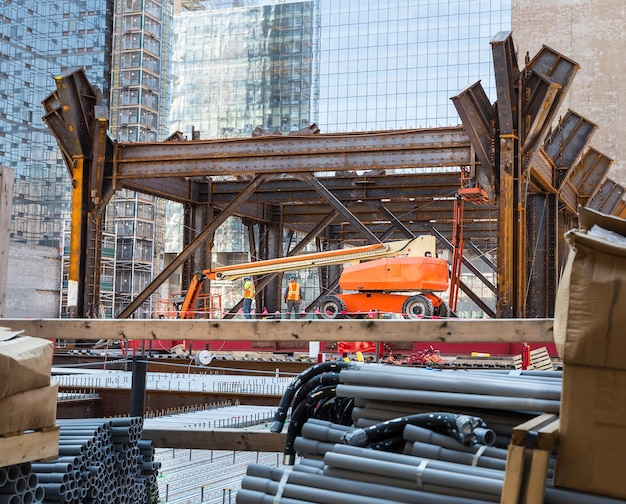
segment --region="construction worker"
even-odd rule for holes
[[[246,319],[252,319],[251,311],[252,303],[254,299],[255,295],[255,286],[253,282],[251,277],[247,276],[243,278],[244,283],[243,287],[244,291],[243,309],[244,315]]]
[[[284,300],[287,305],[286,318],[291,319],[292,310],[295,314],[295,318],[299,318],[299,307],[303,298],[300,284],[296,282],[296,275],[290,275],[288,283],[284,291]]]

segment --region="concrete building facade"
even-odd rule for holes
[[[626,71],[626,34],[623,25],[626,14],[626,4],[621,0],[610,0],[599,2],[588,0],[560,0],[538,3],[532,0],[514,0],[512,14],[513,39],[518,53],[518,61],[522,64],[527,53],[532,58],[544,44],[578,63],[580,67],[568,92],[561,110],[561,115],[571,109],[599,126],[590,142],[592,146],[615,161],[608,178],[626,187],[626,145],[624,141],[623,126],[626,116],[626,88],[623,77]]]

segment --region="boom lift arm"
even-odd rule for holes
[[[198,299],[205,279],[236,280],[246,276],[261,275],[314,267],[347,263],[358,263],[364,261],[388,257],[401,256],[411,257],[422,256],[429,252],[434,256],[434,238],[429,236],[421,236],[413,239],[397,241],[344,249],[300,255],[208,269],[195,273],[192,279],[180,309],[180,318],[193,318],[193,309]]]

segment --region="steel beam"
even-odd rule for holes
[[[459,127],[415,130],[405,130],[356,134],[337,134],[270,136],[239,139],[153,143],[116,143],[116,175],[118,179],[137,178],[220,176],[239,174],[323,172],[332,171],[377,170],[390,170],[470,165],[472,161],[469,140],[463,129]]]
[[[241,202],[247,200],[260,184],[273,176],[264,174],[256,177],[251,181],[246,189],[239,194],[224,211],[220,212],[202,232],[200,232],[174,260],[122,311],[116,318],[128,318],[154,292],[157,290],[160,285],[194,253],[197,248],[203,244],[228,217],[234,214],[235,210]]]
[[[575,167],[581,158],[593,135],[597,129],[597,125],[569,109],[566,114],[562,117],[557,126],[547,137],[542,147],[553,163],[557,170],[554,182],[555,187],[560,188],[569,171]]]
[[[490,200],[494,202],[497,198],[495,184],[496,176],[494,170],[494,143],[495,111],[488,98],[480,82],[478,82],[458,95],[451,98],[460,117],[480,163],[475,169],[476,173],[475,177],[479,187],[486,191]]]
[[[594,148],[589,148],[577,164],[572,169],[568,174],[564,184],[571,184],[577,193],[581,203],[584,205],[601,184],[611,167],[615,161],[609,158]]]
[[[594,194],[588,203],[587,207],[600,212],[608,214],[612,214],[614,210],[620,206],[621,200],[625,190],[622,186],[607,177],[600,187]]]
[[[378,243],[379,239],[349,210],[329,191],[310,173],[303,173],[299,175],[320,194],[324,197],[331,207],[339,213],[371,243]]]
[[[578,64],[559,53],[544,45],[534,58],[526,65],[526,69],[522,74],[522,84],[524,91],[522,98],[522,113],[524,120],[522,126],[523,149],[525,156],[525,168],[530,161],[532,156],[542,144],[553,122],[567,92],[579,68]]]

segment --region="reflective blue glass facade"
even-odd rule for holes
[[[490,98],[495,99],[490,40],[497,32],[511,29],[511,0],[390,0],[382,2],[377,0],[320,0],[321,30],[319,124],[322,132],[362,131],[457,125],[460,121],[450,98],[480,79]]]
[[[202,138],[250,137],[257,127],[272,131],[291,132],[310,125],[316,115],[319,20],[316,1],[278,2],[272,4],[237,8],[213,8],[205,1],[207,9],[180,13],[175,16],[172,67],[172,98],[170,127],[192,137],[192,128]]]
[[[111,19],[108,15],[113,1],[93,0],[20,1],[3,0],[0,4],[0,164],[15,169],[15,177],[11,239],[20,242],[59,247],[62,239],[63,223],[69,212],[69,176],[55,141],[41,120],[43,109],[41,102],[54,88],[53,76],[64,70],[81,66],[85,68],[90,82],[100,88],[106,102],[108,95],[111,69],[110,64]]]

